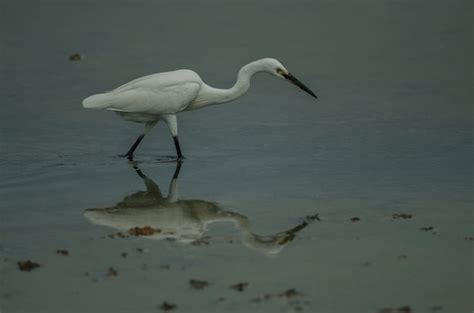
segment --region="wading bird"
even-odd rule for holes
[[[83,108],[100,109],[105,109],[117,112],[124,120],[145,123],[144,130],[124,156],[132,161],[134,151],[148,132],[161,120],[165,121],[173,137],[178,159],[179,161],[183,158],[178,139],[178,130],[176,113],[202,108],[210,105],[230,102],[240,97],[249,89],[251,76],[259,72],[265,72],[289,81],[316,98],[318,98],[311,90],[289,73],[286,69],[277,59],[265,58],[247,64],[240,69],[237,80],[233,87],[229,89],[220,89],[211,87],[204,83],[196,72],[189,70],[179,70],[154,74],[138,78],[109,92],[93,95],[83,100]]]

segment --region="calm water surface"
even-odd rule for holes
[[[0,197],[0,312],[160,312],[163,301],[178,306],[173,312],[376,312],[409,306],[412,312],[468,312],[473,309],[473,177],[472,10],[470,1],[277,1],[182,1],[105,2],[92,1],[3,1],[1,7],[2,76],[0,127],[1,168]],[[157,158],[175,154],[167,128],[160,124],[144,141],[133,165],[115,155],[125,152],[141,130],[141,125],[124,122],[110,112],[82,110],[81,101],[88,95],[113,88],[138,76],[179,68],[193,68],[209,85],[230,88],[240,67],[248,62],[266,56],[277,57],[292,73],[320,95],[318,102],[288,83],[261,74],[253,79],[250,93],[236,102],[179,115],[180,139],[186,159],[177,174],[176,162],[160,163]],[[162,230],[153,236],[120,238],[131,227],[148,225]],[[30,272],[19,272],[17,262],[30,259],[42,265]],[[189,279],[209,281],[208,287],[198,291],[190,286]],[[85,59],[74,63],[68,60],[69,54],[81,52]],[[229,287],[240,283],[248,284],[241,292]],[[55,253],[59,249],[68,249],[68,257]],[[407,214],[406,218],[394,218],[393,214]]]

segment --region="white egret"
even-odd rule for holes
[[[178,130],[176,113],[202,108],[210,105],[224,103],[235,100],[241,96],[249,89],[251,77],[258,72],[265,72],[284,79],[288,80],[317,99],[312,91],[292,75],[288,71],[277,59],[265,58],[247,64],[240,69],[237,80],[233,87],[229,89],[220,89],[211,87],[204,83],[196,72],[189,70],[179,70],[154,74],[138,78],[109,92],[93,95],[83,100],[83,107],[94,109],[105,109],[117,112],[124,120],[145,123],[144,130],[135,142],[124,156],[131,160],[133,159],[133,153],[144,137],[156,124],[160,119],[165,121],[173,137],[177,155],[179,160],[183,158],[178,139]]]

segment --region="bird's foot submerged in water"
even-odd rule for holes
[[[180,162],[184,161],[184,156],[178,156],[180,157],[174,156],[160,156],[156,158],[157,161],[162,162]]]
[[[154,160],[156,161],[165,163],[166,162],[183,162],[185,158],[184,156],[174,156],[168,155],[170,156],[159,156],[155,159]],[[136,161],[133,154],[127,154],[121,154],[116,156],[122,158],[127,158],[129,162],[136,162]]]
[[[126,158],[130,161],[133,161],[133,154],[130,154],[126,153],[128,154],[123,154],[117,155],[117,157]]]

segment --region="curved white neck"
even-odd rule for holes
[[[208,93],[211,97],[211,103],[215,104],[228,102],[234,100],[239,97],[246,93],[250,86],[250,81],[252,76],[256,73],[264,70],[263,66],[262,66],[260,61],[255,61],[246,65],[241,68],[238,74],[237,80],[233,87],[229,89],[221,89],[215,88],[208,86]]]

